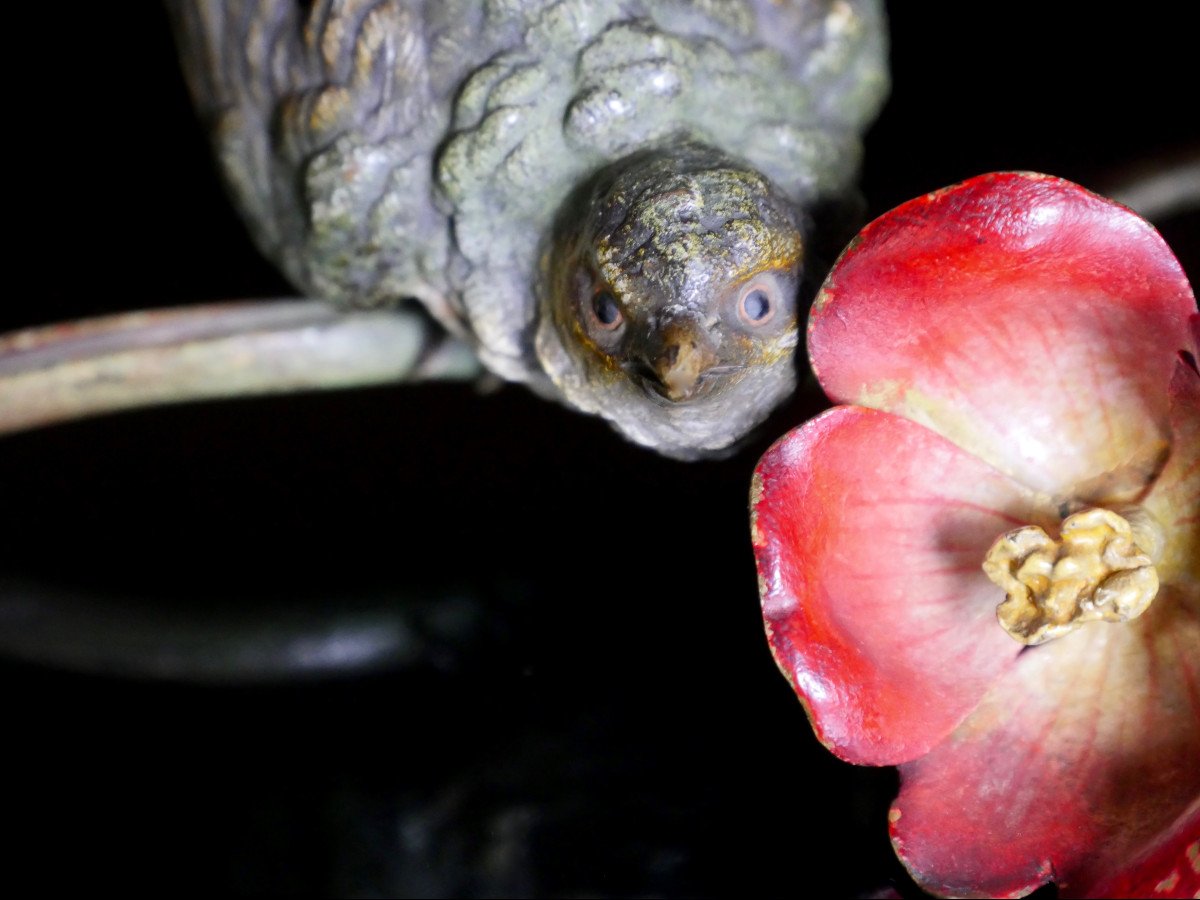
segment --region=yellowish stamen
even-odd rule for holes
[[[1154,564],[1161,558],[1164,542],[1161,526],[1141,507],[1125,507],[1118,512],[1102,508],[1087,509],[1062,520],[1060,541],[1053,540],[1038,526],[1027,526],[1002,535],[988,551],[982,566],[989,578],[1006,592],[1006,599],[996,608],[1000,625],[1020,643],[1033,646],[1066,634],[1091,621],[1126,622],[1144,613],[1157,593],[1160,581]]]

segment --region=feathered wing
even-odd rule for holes
[[[210,129],[217,158],[238,206],[261,250],[305,292],[349,306],[375,306],[416,295],[451,325],[458,320],[446,304],[445,265],[448,238],[446,216],[434,207],[430,159],[447,126],[451,93],[461,78],[463,54],[456,52],[481,25],[476,2],[454,2],[424,5],[386,0],[322,0],[307,5],[290,0],[171,0],[169,6],[177,33],[183,67],[199,112]]]
[[[297,285],[304,286],[304,266],[298,252],[303,245],[306,218],[297,187],[296,159],[289,159],[274,142],[272,125],[280,97],[301,96],[318,84],[320,67],[305,49],[300,7],[295,2],[193,2],[173,0],[167,4],[177,35],[181,64],[199,115],[210,132],[217,158],[235,202],[261,251],[279,266]]]

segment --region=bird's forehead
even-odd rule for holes
[[[729,175],[706,180],[678,177],[665,184],[644,189],[633,197],[619,193],[610,196],[601,212],[594,247],[601,275],[629,302],[641,298],[646,302],[670,299],[672,303],[700,307],[710,302],[715,291],[764,269],[791,269],[800,262],[801,239],[792,222],[769,207],[764,185],[734,173],[706,173],[712,176]]]

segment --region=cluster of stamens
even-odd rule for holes
[[[982,567],[991,580],[1004,590],[1007,598],[997,608],[998,621],[1009,634],[1024,645],[1036,645],[1068,633],[1091,621],[1124,622],[1142,615],[1156,595],[1160,584],[1155,564],[1161,557],[1163,541],[1162,527],[1141,507],[1128,507],[1118,512],[1103,508],[1090,508],[1063,519],[1058,542],[1038,526],[1027,526],[1002,535],[989,550]]]

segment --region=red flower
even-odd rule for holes
[[[766,629],[773,654],[804,704],[820,741],[854,764],[900,764],[901,790],[889,817],[894,848],[920,884],[938,894],[1018,897],[1053,879],[1067,895],[1144,890],[1191,898],[1200,887],[1200,381],[1194,365],[1200,342],[1196,303],[1178,263],[1157,232],[1131,212],[1059,178],[996,173],[911,201],[867,226],[839,259],[816,301],[809,325],[809,356],[825,390],[839,405],[783,437],[760,460],[752,494],[753,531]],[[1082,621],[1114,612],[1105,605],[1128,572],[1083,575],[1068,537],[1056,545],[1064,518],[1085,509],[1110,510],[1156,523],[1132,553],[1158,590],[1146,611],[1124,623]],[[1002,590],[981,566],[1004,534],[1035,524],[1055,569],[1029,564]],[[1000,602],[1027,589],[1038,598],[1041,632]]]

